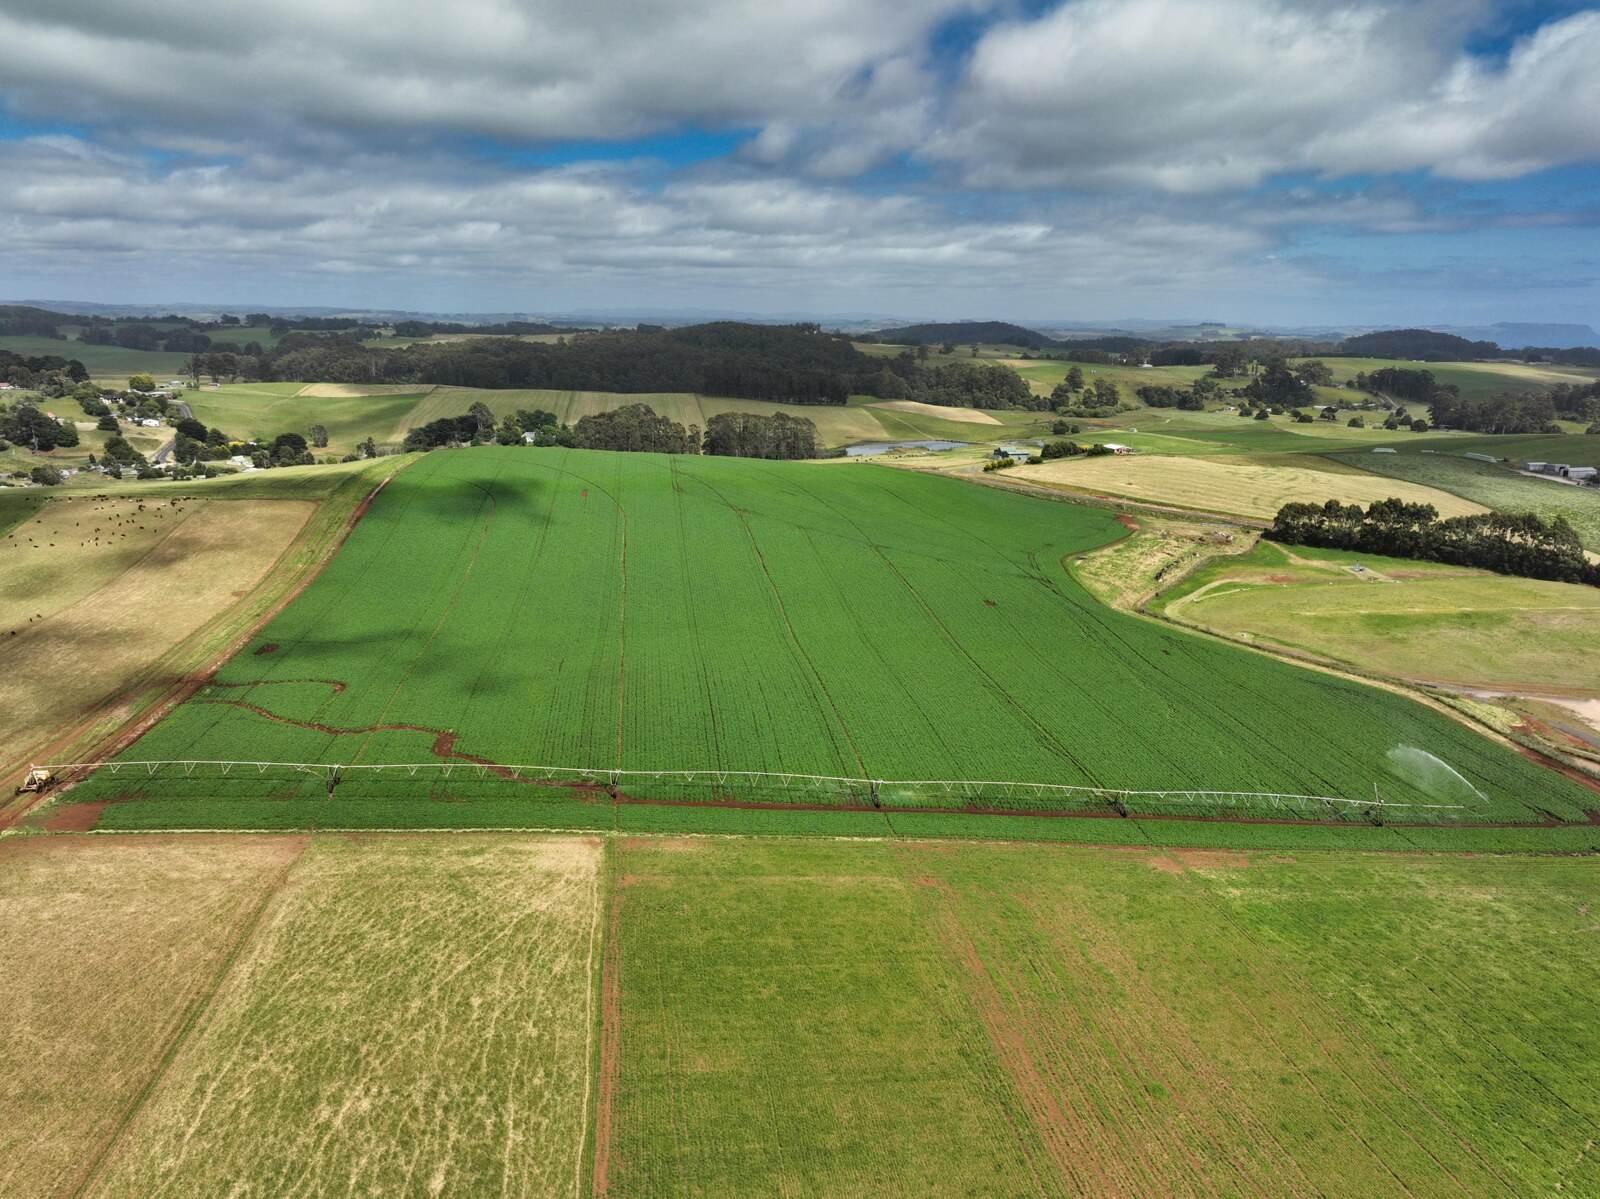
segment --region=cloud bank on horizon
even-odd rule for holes
[[[1600,294],[1600,8],[1484,0],[865,0],[452,0],[272,0],[246,7],[190,0],[8,0],[0,18],[0,294],[131,302],[325,303],[438,310],[554,311],[632,306],[1033,318],[1185,315],[1280,323],[1593,319]]]

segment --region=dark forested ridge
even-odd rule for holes
[[[845,337],[825,333],[814,325],[774,326],[719,322],[679,328],[587,333],[556,343],[493,337],[418,343],[399,348],[375,347],[354,336],[289,334],[274,349],[238,369],[250,378],[359,383],[419,383],[494,389],[546,389],[637,394],[679,392],[798,404],[844,404],[852,393],[974,408],[1049,407],[1010,366],[980,361],[931,363],[909,350],[889,360],[864,354]]]
[[[1339,351],[1346,356],[1433,361],[1457,361],[1505,357],[1505,352],[1494,342],[1469,340],[1450,334],[1423,329],[1402,329],[1373,332],[1345,338]]]
[[[880,330],[864,335],[862,339],[892,345],[926,345],[943,344],[958,345],[981,344],[1013,345],[1034,348],[1041,348],[1058,345],[1056,341],[1037,331],[1011,323],[994,321],[969,321],[965,322],[925,323]]]

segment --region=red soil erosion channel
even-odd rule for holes
[[[1125,533],[1106,512],[906,471],[508,447],[433,453],[394,477],[316,580],[162,719],[71,793],[72,801],[107,802],[96,828],[510,827],[952,835],[1101,841],[1592,849],[1596,792],[1412,700],[1113,611],[1086,594],[1059,563]],[[1108,791],[1189,793],[1181,805],[1028,797],[999,788],[872,788],[869,779],[995,779]],[[1384,800],[1381,829],[1358,810],[1330,824],[1321,806],[1206,800],[1199,791]],[[743,772],[836,780],[812,787],[742,783]],[[585,767],[562,778],[522,764]],[[690,784],[650,773],[708,771]],[[135,764],[237,762],[231,769]],[[307,770],[257,769],[251,763],[306,763]]]

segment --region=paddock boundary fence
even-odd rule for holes
[[[711,769],[652,770],[439,761],[416,763],[314,763],[235,760],[118,760],[39,764],[33,769],[49,771],[57,778],[82,779],[101,770],[114,777],[226,780],[256,778],[318,779],[332,793],[344,782],[393,780],[478,780],[604,790],[614,797],[665,787],[716,797],[705,802],[737,803],[757,795],[777,794],[801,804],[806,796],[829,797],[831,806],[908,808],[975,807],[997,811],[1038,811],[1045,808],[1110,808],[1125,816],[1151,810],[1226,809],[1284,813],[1311,819],[1383,818],[1387,813],[1415,813],[1434,820],[1476,810],[1478,805],[1390,801],[1375,789],[1372,798],[1186,787],[1135,789],[1006,780],[896,779]]]

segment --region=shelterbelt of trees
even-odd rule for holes
[[[560,424],[554,413],[520,410],[497,425],[488,407],[479,401],[462,416],[441,418],[409,431],[403,447],[408,451],[426,451],[440,447],[495,443],[506,445],[561,446],[629,452],[651,452],[793,460],[815,458],[820,454],[815,423],[780,412],[769,414],[729,412],[711,416],[704,433],[693,423],[687,426],[657,413],[647,404],[633,404],[584,416],[573,427]]]
[[[1504,574],[1600,586],[1600,567],[1588,562],[1576,531],[1560,515],[1548,523],[1535,514],[1486,513],[1441,519],[1433,505],[1406,502],[1393,498],[1372,503],[1367,509],[1330,500],[1323,504],[1293,503],[1283,505],[1265,536],[1279,542],[1476,567]]]

